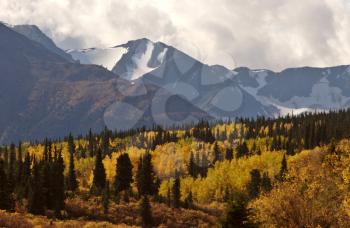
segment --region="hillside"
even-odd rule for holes
[[[38,223],[44,224],[52,219],[63,219],[63,224],[75,224],[78,220],[81,225],[91,222],[104,221],[114,225],[142,226],[147,227],[151,224],[158,227],[212,227],[218,224],[222,227],[232,227],[226,224],[250,225],[266,227],[309,227],[326,226],[347,227],[350,223],[347,188],[349,159],[348,153],[350,132],[347,127],[350,122],[350,110],[343,111],[282,117],[275,119],[260,118],[256,120],[242,119],[231,122],[222,122],[210,123],[203,121],[195,125],[191,124],[171,129],[155,128],[151,130],[137,129],[126,131],[111,131],[106,129],[99,134],[88,133],[87,135],[74,138],[70,135],[63,140],[46,140],[39,143],[25,143],[0,147],[0,209],[19,212],[17,215],[2,213],[3,219],[0,224],[10,224],[12,216],[18,216],[29,224]],[[36,215],[28,217],[28,213]]]

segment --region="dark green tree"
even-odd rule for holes
[[[196,167],[197,165],[195,164],[194,157],[193,153],[191,151],[190,158],[188,164],[188,174],[191,176],[195,178],[197,175],[197,167]]]
[[[259,170],[257,169],[253,169],[250,173],[251,179],[247,186],[247,189],[250,200],[251,199],[257,198],[260,193],[261,179],[261,175]]]
[[[115,193],[116,195],[120,193],[122,191],[129,191],[131,187],[131,183],[133,182],[132,171],[133,166],[132,165],[128,154],[124,153],[118,157],[116,167],[116,174],[114,183]]]
[[[288,171],[287,168],[287,162],[285,154],[284,154],[281,164],[281,166],[278,178],[280,181],[284,181],[286,179],[287,171]]]
[[[142,227],[147,228],[151,228],[153,224],[153,219],[152,215],[151,206],[147,195],[144,195],[141,200],[139,208],[140,212],[140,215],[142,219]]]
[[[1,158],[0,161],[0,209],[5,210],[11,210],[13,205],[11,193],[9,189],[8,180],[5,171],[4,161]]]
[[[61,149],[55,157],[55,161],[53,166],[52,177],[55,181],[51,182],[53,183],[52,190],[54,208],[56,217],[60,217],[61,215],[61,211],[64,209],[65,205],[65,201],[64,203],[65,198],[64,183],[64,161],[62,156]]]
[[[10,153],[9,164],[7,173],[8,177],[8,186],[10,191],[13,192],[15,187],[16,175],[16,162],[17,164],[16,157],[16,149],[14,144],[11,144],[10,147]]]
[[[231,161],[233,158],[233,151],[232,147],[228,147],[226,150],[225,159]]]
[[[185,199],[184,202],[184,207],[187,208],[191,208],[193,204],[193,198],[191,190]]]
[[[95,142],[94,141],[94,137],[92,133],[92,132],[91,128],[89,131],[88,140],[88,146],[89,156],[92,157],[93,157],[95,153],[94,154],[94,149],[95,145],[94,147]]]
[[[251,210],[246,208],[247,202],[246,204],[246,200],[242,198],[236,201],[232,201],[228,202],[223,216],[220,220],[219,223],[219,227],[224,228],[252,228],[257,226],[254,223],[250,221],[250,217],[252,216],[252,212]]]
[[[217,142],[214,143],[214,147],[213,149],[214,155],[213,164],[214,164],[218,161],[220,161],[221,157],[220,149],[219,148]]]
[[[268,174],[269,173],[264,172],[266,173],[263,173],[263,176],[261,182],[261,188],[263,192],[268,192],[272,190],[272,185],[271,180]]]
[[[98,149],[97,151],[95,163],[95,167],[93,172],[94,178],[93,176],[92,190],[91,188],[92,193],[97,194],[101,194],[104,188],[105,188],[106,180],[106,173],[102,160],[102,153],[101,149]]]
[[[70,155],[69,170],[68,176],[67,189],[73,192],[74,192],[77,190],[78,186],[78,182],[76,176],[74,161],[75,150],[75,146],[73,137],[70,133],[68,140],[68,147]]]
[[[247,146],[246,142],[241,143],[243,144],[238,145],[237,150],[237,158],[243,157],[244,156],[248,156],[249,152],[249,150]]]
[[[140,197],[142,195],[148,194],[146,195],[152,195],[156,194],[157,190],[156,179],[156,175],[154,171],[152,162],[152,158],[151,154],[147,151],[141,159],[140,157],[140,159],[136,176],[137,186]]]
[[[33,171],[30,184],[29,198],[28,201],[28,211],[33,214],[38,215],[43,215],[45,212],[45,202],[42,181],[40,166],[36,161],[34,158],[33,165]]]
[[[105,185],[105,187],[103,191],[102,198],[102,202],[105,216],[106,214],[107,216],[109,209],[109,205],[110,193],[109,182],[107,181]]]
[[[176,177],[173,184],[172,191],[172,195],[173,201],[172,199],[172,204],[174,208],[179,208],[180,206],[180,199],[181,195],[180,190],[180,181],[179,177]]]

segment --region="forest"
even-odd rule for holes
[[[45,139],[41,141],[23,142],[0,146],[0,227],[79,227],[220,227],[224,228],[237,227],[350,227],[350,110],[335,111],[292,115],[275,118],[258,117],[253,119],[238,119],[223,121],[202,122],[166,128],[159,126],[121,131],[106,128],[100,133],[89,132],[85,135],[75,135],[69,134],[63,139]]]

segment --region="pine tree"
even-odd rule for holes
[[[107,215],[109,210],[109,203],[110,193],[109,186],[109,182],[107,181],[105,185],[105,187],[103,191],[102,200],[104,212],[105,215]]]
[[[278,178],[280,181],[284,181],[286,177],[287,171],[287,162],[286,157],[284,154],[281,164],[281,166]]]
[[[65,201],[64,182],[64,161],[62,156],[61,149],[55,158],[54,166],[52,174],[53,178],[55,178],[52,189],[53,191],[52,195],[53,195],[54,208],[56,217],[60,217],[61,216],[61,212],[64,208],[65,204],[64,199]]]
[[[109,155],[110,153],[109,147],[110,145],[109,146],[110,141],[109,143],[110,138],[108,129],[106,128],[108,127],[105,127],[102,137],[102,144],[103,156]]]
[[[12,199],[11,194],[9,190],[7,175],[6,176],[4,162],[1,158],[0,160],[0,209],[3,210],[11,210],[12,208]]]
[[[31,174],[31,159],[29,153],[26,153],[23,165],[22,174],[22,176],[19,190],[17,191],[19,192],[18,194],[19,198],[28,198],[29,191],[29,187]]]
[[[264,172],[266,173],[263,173],[263,176],[261,182],[261,187],[262,191],[267,192],[271,191],[272,189],[272,185],[271,180],[268,174],[269,173]]]
[[[237,158],[244,157],[242,156],[247,156],[249,154],[249,150],[247,146],[246,142],[244,142],[240,145],[238,145],[237,150]]]
[[[180,196],[181,198],[180,191],[180,181],[179,177],[176,177],[172,188],[173,205],[174,208],[179,208],[180,206]]]
[[[156,175],[154,171],[152,161],[152,157],[148,150],[140,160],[138,167],[137,174],[137,186],[139,194],[140,195],[145,195],[145,194],[149,195],[153,195],[157,192],[156,179]]]
[[[28,204],[28,211],[33,214],[38,215],[43,215],[45,211],[45,205],[44,194],[43,190],[41,173],[39,164],[34,159],[33,164],[33,173],[31,179],[29,195]]]
[[[184,202],[184,207],[187,208],[191,208],[193,204],[193,198],[191,190],[185,199]]]
[[[249,228],[256,227],[256,225],[255,224],[251,222],[249,218],[253,215],[251,210],[246,208],[246,201],[243,199],[239,199],[236,201],[232,202],[228,202],[228,203],[225,210],[224,216],[220,219],[219,223],[221,228]]]
[[[250,173],[251,179],[247,186],[248,194],[250,199],[254,199],[255,198],[260,194],[261,178],[260,171],[256,169],[253,169]]]
[[[53,168],[48,160],[47,158],[47,160],[43,160],[42,159],[41,164],[42,188],[44,189],[42,189],[44,196],[43,195],[44,199],[46,208],[51,209],[55,208],[54,207],[53,197],[53,183],[56,179],[52,172],[53,171],[52,168]]]
[[[197,176],[196,165],[194,160],[194,156],[192,152],[191,152],[189,161],[188,166],[188,173],[190,176],[195,178]]]
[[[132,174],[132,170],[133,166],[132,165],[128,154],[124,153],[118,157],[116,167],[116,174],[114,183],[115,193],[116,195],[122,191],[127,191],[131,188],[131,184],[133,181]]]
[[[102,160],[102,153],[101,149],[98,149],[97,151],[95,163],[95,167],[93,172],[94,178],[93,176],[92,190],[91,188],[92,193],[97,194],[101,194],[102,190],[105,188],[106,180],[106,174],[104,166]]]
[[[152,215],[151,206],[148,198],[146,194],[144,197],[143,195],[139,208],[140,206],[140,213],[142,220],[142,227],[147,228],[148,228],[152,227],[153,223],[153,219]]]
[[[226,149],[225,159],[231,161],[233,158],[233,149],[230,147]]]
[[[70,156],[69,168],[68,179],[68,183],[67,189],[73,192],[74,192],[77,190],[78,186],[78,184],[76,176],[74,161],[75,147],[74,141],[72,136],[70,133],[68,140],[68,145]]]
[[[213,163],[214,164],[218,161],[220,161],[220,152],[217,142],[214,143],[214,149],[213,147],[214,152],[214,156]]]
[[[7,173],[8,177],[8,186],[10,191],[13,192],[15,187],[15,180],[16,174],[15,176],[16,164],[16,157],[15,146],[16,145],[12,144],[10,146],[10,157],[8,169]]]
[[[88,140],[88,146],[89,156],[92,157],[94,156],[94,140],[91,128],[89,131]]]
[[[23,165],[22,150],[22,146],[21,142],[19,142],[18,149],[17,167],[17,183],[21,183],[22,181],[23,169]]]

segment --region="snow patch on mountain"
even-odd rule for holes
[[[135,80],[139,78],[145,74],[155,69],[149,66],[149,60],[151,59],[153,51],[155,47],[153,43],[149,41],[147,42],[146,51],[143,53],[137,53],[132,57],[132,61],[133,63],[131,67],[131,65],[127,66],[127,71],[124,77],[125,79],[132,80],[130,81]],[[158,55],[157,59],[163,61],[164,56],[165,56],[166,50],[165,50],[161,53]],[[163,53],[165,51],[164,55]]]
[[[115,64],[121,59],[122,55],[126,53],[127,51],[128,50],[122,47],[110,47],[108,48],[94,48],[75,50],[67,50],[67,54],[68,52],[73,58],[74,59],[80,61],[81,64],[90,64],[101,65],[108,69],[108,70],[112,70]]]
[[[323,77],[320,81],[313,86],[310,96],[306,97],[295,96],[287,102],[283,102],[282,104],[287,107],[294,108],[307,107],[315,109],[339,109],[344,107],[349,102],[350,98],[343,96],[340,88],[335,87],[331,87],[327,77]]]

